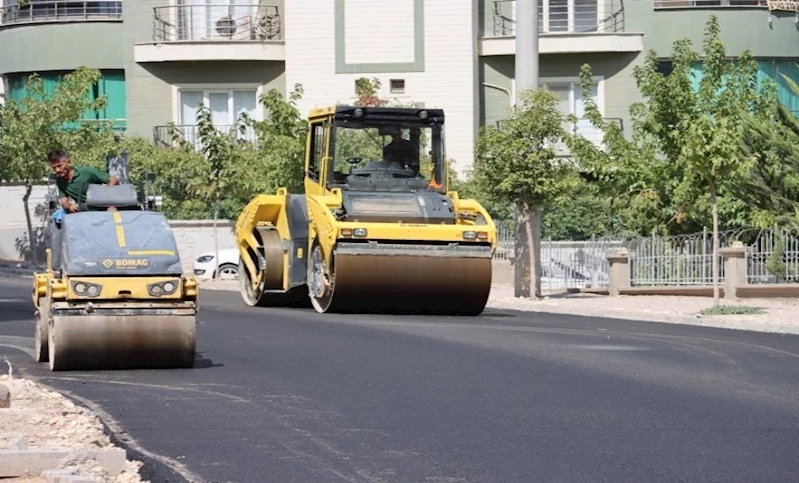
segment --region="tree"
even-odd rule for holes
[[[719,213],[722,209],[728,222],[745,223],[751,210],[742,198],[734,195],[753,173],[755,155],[742,155],[740,147],[746,132],[743,113],[757,120],[768,120],[776,102],[771,84],[758,86],[756,64],[747,50],[734,62],[728,60],[720,37],[717,18],[712,15],[706,26],[704,41],[704,57],[701,62],[703,76],[695,90],[693,80],[694,68],[699,62],[699,56],[692,50],[690,40],[680,40],[674,43],[672,72],[668,75],[660,72],[657,52],[648,52],[645,62],[634,69],[634,76],[644,101],[632,105],[630,111],[633,118],[633,137],[630,141],[623,139],[618,129],[602,124],[598,111],[592,105],[588,116],[592,123],[603,130],[608,148],[606,152],[591,148],[577,138],[575,142],[580,153],[597,172],[600,179],[611,180],[617,193],[622,193],[625,185],[648,195],[657,204],[648,206],[658,223],[668,222],[688,226],[693,232],[699,225],[704,226],[708,209],[713,223],[713,270],[714,304],[719,302],[718,275],[718,251]],[[590,67],[584,66],[582,76],[584,91],[586,78],[590,75]],[[582,98],[591,99],[585,92]]]
[[[515,296],[541,298],[540,280],[541,274],[540,251],[541,209],[577,183],[576,169],[570,160],[559,157],[555,145],[564,141],[568,135],[563,126],[568,120],[557,108],[557,97],[547,89],[528,90],[523,94],[521,106],[515,107],[510,117],[504,121],[501,129],[491,126],[483,126],[476,145],[475,161],[473,169],[474,182],[489,199],[502,204],[520,203],[525,232],[517,235],[527,239],[527,246],[533,245],[530,253],[516,253],[515,258],[529,257],[531,273],[523,274],[522,291]]]
[[[34,183],[43,181],[48,173],[47,152],[56,149],[66,149],[75,162],[103,168],[105,156],[112,148],[114,141],[110,123],[84,121],[84,115],[88,112],[96,112],[105,107],[107,100],[105,95],[92,101],[89,97],[90,88],[100,79],[101,74],[99,70],[82,67],[64,76],[51,95],[47,95],[40,77],[34,74],[30,76],[27,85],[28,95],[19,102],[6,98],[4,105],[0,105],[0,179],[25,182],[25,194],[23,198],[31,254],[34,262],[38,262],[38,245],[28,204]]]

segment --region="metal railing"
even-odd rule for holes
[[[607,257],[614,250],[624,246],[624,239],[611,237],[580,241],[557,241],[547,240],[541,242],[541,261],[542,265],[541,284],[544,290],[572,289],[605,288],[609,286],[609,275],[610,269]],[[495,221],[498,231],[498,247],[494,255],[494,260],[507,260],[513,258],[515,241],[514,236],[514,221]]]
[[[700,233],[672,236],[665,236],[633,237],[628,242],[630,282],[632,286],[673,286],[712,285],[713,281],[712,265],[713,261],[713,232],[706,229]],[[719,249],[730,245],[733,239],[737,239],[738,231],[719,232]],[[720,251],[718,256],[719,270],[719,284],[724,282],[724,266]]]
[[[624,31],[625,14],[622,0],[539,0],[538,19],[539,34],[574,33],[615,33]],[[485,26],[484,37],[506,37],[515,35],[515,0],[493,0],[491,19],[491,26]]]
[[[154,144],[159,148],[168,148],[178,146],[181,142],[185,142],[196,150],[202,149],[202,142],[199,135],[199,129],[197,125],[160,125],[153,128]],[[257,138],[255,132],[251,127],[247,127],[244,133],[236,131],[238,138],[250,142],[256,142]],[[224,134],[229,134],[239,127],[234,125],[215,125],[214,128],[218,131]],[[174,128],[174,135],[172,129],[172,128]]]
[[[737,7],[767,7],[767,0],[654,0],[654,9],[684,8],[714,8]]]
[[[206,41],[283,41],[283,24],[278,5],[253,3],[247,4],[174,5],[154,8],[153,39],[157,42]]]
[[[122,1],[75,1],[53,0],[29,0],[25,3],[14,0],[3,0],[3,4],[0,8],[0,26],[36,23],[42,23],[61,22],[122,20]]]
[[[764,283],[799,283],[799,229],[774,228],[760,231],[753,243],[749,244],[746,252],[747,280],[749,284]]]

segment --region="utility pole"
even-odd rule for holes
[[[520,197],[517,201],[515,220],[514,290],[516,297],[540,296],[540,256],[541,216],[540,207],[529,205]],[[538,0],[516,0],[515,5],[515,106],[522,107],[522,95],[526,90],[538,88],[539,78]]]

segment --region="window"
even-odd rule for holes
[[[541,79],[540,83],[543,88],[545,86],[555,94],[559,101],[558,108],[562,113],[575,115],[578,119],[576,126],[567,125],[567,129],[571,132],[576,127],[576,132],[595,144],[600,144],[602,140],[602,135],[600,131],[591,124],[588,120],[584,118],[585,113],[581,90],[578,79],[560,80],[556,79],[550,80]],[[603,104],[600,94],[600,83],[596,81],[591,85],[592,98],[599,108],[600,112],[603,112]]]
[[[394,94],[403,94],[405,91],[405,79],[390,79],[390,92]]]
[[[325,125],[322,121],[318,123],[313,124],[311,128],[312,132],[311,145],[312,146],[311,157],[309,161],[309,168],[308,173],[309,177],[319,182],[320,180],[320,173],[322,165],[322,161],[326,153]]]
[[[222,132],[229,132],[234,126],[242,114],[246,113],[249,117],[258,120],[259,116],[257,108],[257,92],[256,88],[244,89],[195,89],[188,88],[180,90],[180,110],[178,123],[182,126],[182,131],[186,140],[194,143],[198,142],[196,125],[199,106],[206,106],[211,112],[211,121],[216,129]],[[254,132],[249,127],[244,135],[245,139],[254,140]]]

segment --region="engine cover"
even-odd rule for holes
[[[453,203],[449,198],[439,193],[422,191],[408,193],[392,192],[346,191],[343,194],[343,207],[345,211],[345,220],[349,222],[418,223],[443,224],[455,224],[455,216]]]

